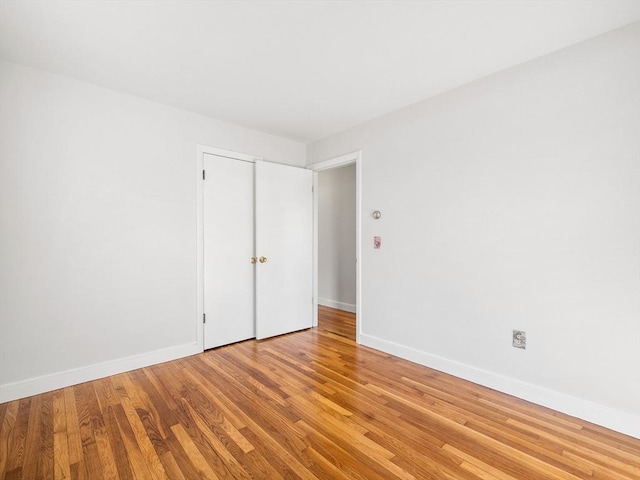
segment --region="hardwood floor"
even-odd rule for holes
[[[400,479],[584,479],[637,480],[640,475],[640,441],[356,344],[350,338],[321,327],[260,342],[248,341],[174,361],[0,405],[0,479],[245,479],[252,478],[271,479],[297,478],[381,480]]]
[[[355,314],[348,312],[324,306],[318,306],[318,328],[322,330],[336,334],[355,341],[356,337],[356,321]]]

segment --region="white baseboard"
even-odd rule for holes
[[[322,298],[318,298],[318,304],[320,305],[337,309],[353,313],[356,313],[356,305],[341,302]]]
[[[455,376],[517,397],[596,424],[636,438],[640,438],[640,415],[614,409],[596,403],[515,379],[427,353],[423,351],[388,341],[370,335],[360,334],[360,343],[367,346]]]
[[[132,356],[60,372],[37,377],[22,381],[0,385],[0,403],[6,402],[54,390],[148,366],[203,352],[201,346],[195,342],[190,344],[180,345]]]

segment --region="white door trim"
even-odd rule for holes
[[[313,326],[317,327],[318,323],[318,227],[318,172],[351,164],[355,164],[356,168],[356,342],[360,344],[360,339],[363,325],[361,287],[361,177],[361,173],[362,151],[357,151],[343,155],[309,165],[306,167],[314,172],[314,224],[313,247],[313,287],[314,291],[313,296]]]
[[[199,346],[201,351],[204,351],[204,327],[203,323],[204,307],[204,193],[203,182],[204,154],[210,154],[245,161],[252,162],[263,161],[262,157],[231,151],[209,146],[197,144],[196,149],[197,208],[197,230],[196,235],[197,239],[196,246],[197,251],[196,262],[197,287],[196,306],[196,341]]]

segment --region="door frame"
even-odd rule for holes
[[[318,172],[331,169],[345,166],[355,164],[356,168],[356,343],[360,343],[363,321],[362,311],[361,278],[361,191],[361,175],[362,151],[356,151],[350,153],[312,164],[306,167],[314,172],[313,179],[314,189],[313,206],[314,204],[313,221],[313,277],[313,326],[318,327]]]
[[[204,187],[203,182],[204,158],[204,154],[209,154],[253,163],[263,161],[262,157],[222,149],[199,144],[196,144],[196,151],[197,204],[196,259],[197,290],[196,301],[196,342],[200,347],[201,351],[204,351]]]

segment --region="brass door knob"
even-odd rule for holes
[[[257,258],[255,257],[251,257],[250,262],[252,264],[256,264],[257,260]]]
[[[262,255],[259,259],[260,264],[261,263],[265,263],[267,262],[267,258],[263,256]]]

